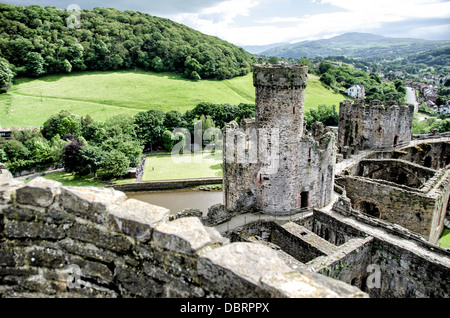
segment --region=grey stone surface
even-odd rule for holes
[[[152,228],[159,222],[165,221],[169,219],[170,210],[165,208],[149,204],[133,199],[129,199],[119,205],[114,205],[108,206],[107,210],[111,217],[112,228],[145,242],[151,239]]]
[[[34,179],[24,186],[16,190],[16,198],[17,202],[22,204],[29,205],[33,205],[43,207],[48,207],[53,204],[56,196],[59,195],[62,184],[58,182],[40,177]]]
[[[63,187],[61,190],[61,195],[59,201],[59,203],[63,209],[73,213],[78,216],[83,217],[98,223],[105,223],[107,216],[107,210],[109,206],[122,203],[127,199],[126,195],[122,192],[109,188],[85,187]]]
[[[195,217],[188,217],[186,218],[181,218],[173,221],[157,224],[154,229],[153,236],[153,243],[158,247],[184,254],[192,254],[207,245],[218,243],[223,240],[220,235],[218,236],[216,232],[207,231],[199,219]]]

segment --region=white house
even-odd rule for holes
[[[353,85],[345,91],[347,95],[353,98],[364,98],[365,96],[365,89],[364,85]]]

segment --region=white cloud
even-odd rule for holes
[[[445,19],[450,17],[450,2],[443,2],[435,0],[378,0],[374,1],[348,0],[320,0],[308,1],[320,5],[330,5],[335,8],[334,12],[321,13],[301,16],[293,16],[288,13],[284,16],[277,16],[255,19],[255,25],[248,27],[238,27],[228,23],[226,28],[216,28],[217,35],[229,41],[242,45],[261,45],[270,43],[289,42],[296,42],[330,37],[334,35],[349,32],[366,32],[375,33],[386,24],[401,23],[415,19]],[[417,29],[416,38],[428,31],[438,31],[438,28]],[[410,34],[413,34],[415,28],[411,28]],[[213,25],[208,27],[212,29]]]
[[[172,18],[176,21],[180,23],[186,24],[202,32],[209,34],[223,37],[222,34],[228,30],[232,25],[236,17],[241,16],[249,16],[250,12],[250,9],[258,5],[258,0],[227,0],[210,7],[201,10],[195,13],[184,13],[173,16]]]

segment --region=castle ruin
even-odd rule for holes
[[[256,89],[256,118],[252,120],[244,120],[240,126],[234,122],[226,125],[224,135],[224,206],[230,212],[259,211],[267,214],[280,215],[292,214],[307,208],[324,206],[330,202],[334,179],[334,164],[336,159],[335,134],[322,126],[316,126],[313,133],[308,133],[304,126],[304,101],[308,70],[306,66],[272,66],[254,65],[254,85]]]
[[[338,149],[345,159],[359,150],[387,148],[411,142],[411,138],[412,122],[414,110],[414,105],[404,104],[398,105],[393,102],[388,103],[384,105],[378,100],[373,101],[367,106],[364,99],[357,99],[352,103],[349,99],[341,102],[339,108],[339,124]]]
[[[366,105],[364,100],[344,101],[340,104],[337,144],[323,125],[315,123],[310,133],[296,125],[303,124],[295,115],[303,116],[303,105],[297,108],[288,94],[277,94],[287,88],[290,78],[279,80],[273,69],[283,74],[282,67],[255,68],[254,80],[257,94],[255,125],[261,120],[260,127],[281,127],[288,132],[277,150],[282,162],[287,156],[292,162],[275,175],[286,180],[285,184],[272,177],[259,179],[259,162],[247,166],[224,162],[224,182],[225,204],[228,209],[238,211],[250,203],[256,204],[254,211],[278,215],[307,207],[310,212],[288,221],[261,220],[243,225],[229,234],[232,241],[253,242],[269,246],[294,269],[317,272],[355,286],[368,293],[370,297],[449,297],[450,251],[437,245],[444,228],[445,219],[449,217],[450,173],[449,141],[437,136],[437,140],[413,140],[412,131],[413,105],[389,103],[382,105],[378,100]],[[296,188],[298,201],[288,208],[275,198],[281,197],[289,203]],[[343,159],[339,170],[334,177],[336,158],[334,147],[338,149]],[[239,130],[238,124],[232,123],[230,132]],[[379,273],[379,279],[374,284],[373,271]],[[259,192],[266,195],[264,200],[255,195]],[[241,138],[247,135],[240,129]],[[247,127],[250,120],[240,126]]]

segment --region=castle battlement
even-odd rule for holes
[[[267,87],[276,89],[280,88],[291,89],[293,88],[304,89],[306,88],[307,82],[308,67],[304,65],[283,66],[281,65],[264,65],[258,64],[254,66],[254,87]]]
[[[388,101],[385,105],[379,100],[375,100],[368,102],[364,99],[357,99],[352,102],[352,100],[345,100],[340,103],[340,108],[345,108],[343,109],[350,110],[361,109],[365,111],[371,110],[375,110],[389,112],[399,111],[401,112],[414,113],[414,105],[405,103],[399,104],[394,101]]]

